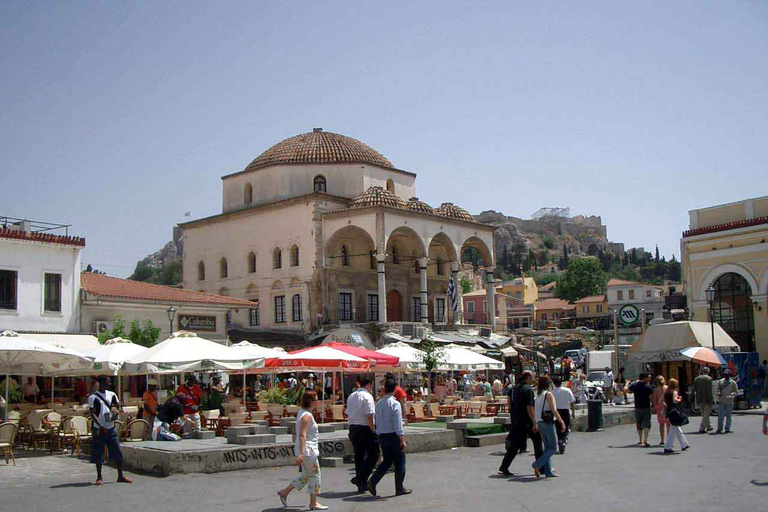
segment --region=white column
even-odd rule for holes
[[[420,279],[421,324],[428,324],[428,300],[427,277],[427,270],[428,258],[419,258]]]
[[[379,323],[387,323],[386,283],[385,278],[385,254],[381,253],[377,253],[377,260],[378,282],[378,296],[379,318]]]
[[[461,311],[462,307],[461,292],[461,286],[458,281],[458,277],[459,263],[455,261],[451,263],[451,277],[454,283],[457,299],[459,310],[453,312],[452,304],[449,306],[453,315],[452,318],[452,324],[455,325],[459,324],[459,315]]]
[[[496,326],[495,317],[495,293],[493,269],[492,267],[486,267],[486,283],[488,323],[491,327],[494,331]]]

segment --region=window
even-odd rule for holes
[[[44,293],[45,297],[44,306],[44,311],[57,312],[61,312],[61,274],[47,273],[45,275],[45,288]]]
[[[397,245],[393,245],[392,248],[392,262],[395,264],[399,264],[400,262],[399,254],[399,250]]]
[[[394,193],[395,191],[395,187],[394,183],[392,179],[388,179],[386,183],[386,187],[387,191]]]
[[[292,300],[292,318],[293,322],[300,322],[303,320],[302,309],[302,302],[300,294],[294,294]]]
[[[299,250],[298,246],[294,244],[294,245],[291,246],[290,251],[290,266],[293,267],[298,267],[299,265]]]
[[[558,313],[554,312],[556,313],[553,313],[553,320],[557,320],[559,317]]]
[[[444,275],[444,269],[442,260],[438,258],[436,261],[436,265],[437,275],[440,276]]]
[[[649,288],[649,290],[646,290],[646,298],[651,298],[652,296],[652,292]]]
[[[205,280],[205,265],[203,261],[198,262],[198,280],[201,281]]]
[[[253,308],[249,309],[249,322],[250,326],[259,326],[260,324],[260,312],[258,306],[257,308]]]
[[[248,261],[248,272],[251,273],[255,273],[256,271],[256,256],[254,252],[250,252],[247,259]]]
[[[220,263],[220,278],[227,278],[228,276],[228,267],[226,258],[221,258]]]
[[[326,185],[326,180],[324,176],[319,175],[314,178],[314,192],[319,193],[326,193],[327,190]]]
[[[273,268],[276,269],[281,269],[282,267],[282,255],[280,247],[276,247],[273,251]]]
[[[473,301],[469,301],[468,303],[467,301],[467,312],[471,314],[474,314],[475,309],[475,305]]]
[[[252,186],[249,182],[245,185],[244,192],[244,204],[249,206],[252,202],[253,198],[253,193]]]
[[[339,321],[344,321],[348,322],[352,320],[353,315],[352,304],[352,293],[346,292],[340,292],[339,295]]]
[[[5,270],[0,270],[0,309],[4,309],[17,310],[17,271]]]
[[[628,290],[629,300],[631,300],[635,298],[634,290]]]
[[[341,250],[341,262],[342,266],[346,267],[349,266],[349,257],[348,250],[346,245],[342,245]]]
[[[582,306],[582,312],[585,314],[589,313],[589,307],[587,306]]]
[[[623,291],[621,290],[617,290],[617,300],[623,300]]]
[[[412,321],[417,322],[421,322],[421,301],[420,297],[412,297]]]
[[[419,261],[415,254],[414,254],[413,258],[414,262],[414,273],[416,274],[420,274],[420,266]]]
[[[483,300],[483,312],[487,312],[488,303],[487,300]]]
[[[599,313],[603,312],[603,306],[600,304],[599,303],[596,307],[596,311]]]
[[[549,318],[547,318],[547,313],[542,313],[541,317],[543,321],[545,321]]]
[[[378,295],[374,294],[369,294],[367,297],[367,320],[375,322],[379,321],[379,304]]]
[[[436,323],[443,323],[447,320],[445,318],[446,304],[446,300],[443,298],[437,298],[435,303],[436,307],[436,317],[435,319]]]
[[[274,307],[275,323],[286,323],[285,310],[285,296],[276,296],[274,299]]]

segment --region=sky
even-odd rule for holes
[[[263,151],[283,139],[319,127],[359,139],[386,156],[396,167],[417,173],[417,195],[432,206],[452,201],[475,214],[488,209],[526,218],[541,207],[570,207],[573,214],[601,215],[611,240],[679,257],[679,238],[688,225],[689,210],[768,194],[768,2],[470,2],[463,1],[377,2],[180,2],[26,1],[6,0],[0,3],[0,215],[73,225],[69,232],[87,239],[82,261],[110,274],[127,277],[138,261],[170,241],[175,223],[221,212],[221,176],[241,170]]]

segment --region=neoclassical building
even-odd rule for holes
[[[766,299],[768,292],[768,196],[689,211],[690,229],[684,232],[681,241],[681,249],[684,283],[689,305],[695,320],[708,321],[710,305],[706,297],[706,290],[711,286],[715,291],[712,307],[714,318],[745,351],[759,351],[761,360],[768,357],[768,304]]]
[[[185,288],[260,301],[258,309],[232,311],[233,326],[257,331],[283,329],[308,333],[323,324],[378,322],[414,322],[437,325],[455,321],[448,298],[449,278],[457,272],[462,251],[477,250],[491,280],[493,265],[493,227],[476,222],[464,209],[448,202],[434,208],[416,198],[416,173],[396,168],[386,157],[356,139],[318,129],[292,137],[269,148],[239,172],[223,176],[222,214],[183,223],[183,283]],[[488,286],[489,303],[493,303],[494,286]]]

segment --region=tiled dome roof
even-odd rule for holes
[[[433,208],[424,202],[419,200],[417,197],[413,197],[408,200],[407,204],[407,208],[410,210],[430,214],[436,214]]]
[[[474,222],[475,220],[467,211],[460,207],[451,203],[444,203],[434,210],[436,214],[442,216],[462,220]]]
[[[408,207],[406,203],[393,193],[379,186],[374,186],[369,188],[361,194],[352,200],[347,209],[351,210],[379,206],[402,209],[407,209]]]
[[[316,128],[311,132],[297,135],[284,140],[269,148],[250,163],[243,172],[278,164],[318,164],[341,163],[357,163],[370,164],[388,168],[394,168],[393,164],[378,152],[358,140],[339,134],[324,131],[320,128]]]

